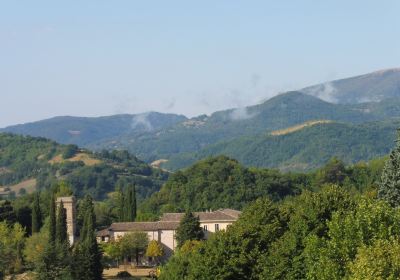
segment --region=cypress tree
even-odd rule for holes
[[[56,217],[55,202],[55,198],[53,194],[50,199],[49,216],[49,242],[51,243],[55,243],[56,239]]]
[[[49,241],[46,246],[42,255],[41,260],[36,267],[37,277],[38,280],[58,279],[68,280],[72,280],[71,266],[67,233],[66,218],[66,212],[61,201],[56,216],[55,202],[53,194],[50,203],[50,210],[49,217],[50,221],[49,228]]]
[[[80,232],[83,227],[84,218],[86,214],[87,210],[93,207],[93,200],[91,196],[89,195],[85,195],[85,197],[79,201],[77,215],[77,225],[79,234],[80,236]]]
[[[133,196],[133,191],[131,186],[130,185],[127,189],[125,197],[125,203],[124,207],[125,211],[124,221],[127,222],[132,222],[133,220],[133,210],[132,205],[133,207],[133,200],[132,202]]]
[[[40,229],[42,226],[42,215],[40,207],[40,194],[38,193],[36,193],[34,197],[34,200],[32,206],[32,233],[36,233],[40,231]]]
[[[137,208],[136,193],[136,189],[134,184],[132,187],[132,216],[133,219],[131,220],[134,221],[136,220],[137,212]]]
[[[118,193],[118,216],[119,222],[124,222],[125,218],[125,211],[124,198],[124,194],[121,188],[119,188]]]
[[[62,200],[58,208],[56,220],[56,241],[58,244],[62,244],[67,243],[68,245],[69,240],[68,240],[66,214],[66,210],[63,205],[63,204]]]
[[[199,218],[194,216],[193,213],[188,211],[185,214],[180,222],[179,226],[177,229],[176,234],[176,238],[178,247],[180,247],[188,240],[201,240],[203,237],[203,232],[201,226],[200,228],[200,223]]]
[[[123,221],[126,222],[131,222],[135,221],[136,217],[137,208],[136,203],[136,190],[134,185],[132,185],[127,188],[125,195],[123,195],[123,210],[124,208]]]
[[[82,229],[79,243],[76,248],[75,253],[75,263],[73,272],[74,274],[74,279],[79,280],[98,280],[102,279],[102,274],[103,268],[101,262],[101,258],[102,256],[97,243],[95,235],[95,217],[93,207],[87,210],[84,220],[83,228]]]
[[[396,141],[396,147],[392,151],[389,158],[386,162],[381,177],[381,181],[379,185],[378,192],[378,197],[386,201],[394,207],[400,206],[400,130],[398,130],[398,137]]]

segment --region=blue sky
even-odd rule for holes
[[[24,1],[10,0],[0,2],[0,127],[61,115],[98,116],[120,113],[138,113],[148,111],[174,112],[192,116],[228,108],[254,104],[280,92],[334,79],[400,66],[400,1],[232,1],[150,1],[99,1]]]

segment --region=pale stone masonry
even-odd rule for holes
[[[76,240],[76,201],[75,197],[71,196],[72,197],[59,197],[56,202],[58,208],[62,200],[64,208],[65,210],[66,208],[67,228],[67,233],[69,237],[69,241],[71,246],[73,245]]]
[[[150,240],[156,240],[163,245],[166,259],[170,256],[176,248],[176,243],[175,234],[184,213],[164,213],[160,220],[155,222],[136,222],[114,223],[107,228],[102,230],[97,233],[97,238],[99,242],[108,242],[111,240],[115,240],[130,232],[137,231],[146,232]],[[210,235],[210,234],[220,230],[224,230],[238,219],[241,212],[233,209],[220,209],[220,210],[205,212],[194,212],[193,214],[198,217],[200,221],[200,225],[203,230],[206,240]]]

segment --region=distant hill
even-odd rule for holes
[[[307,183],[307,175],[303,174],[294,175],[290,174],[283,174],[276,170],[248,169],[235,160],[224,156],[219,156],[214,158],[210,158],[197,162],[186,170],[177,172],[171,175],[167,183],[163,185],[159,192],[154,193],[152,196],[145,200],[141,207],[141,212],[159,214],[159,213],[184,211],[188,209],[196,211],[202,211],[212,209],[228,208],[241,209],[250,202],[255,200],[260,197],[267,196],[275,200],[281,199],[288,195],[292,195],[300,193]]]
[[[74,144],[87,147],[97,142],[113,138],[117,138],[123,135],[129,134],[133,135],[158,130],[162,128],[170,126],[187,119],[184,115],[165,114],[154,112],[133,115],[126,114],[101,117],[82,117],[62,116],[35,122],[6,127],[0,131],[18,134],[44,137],[65,144]]]
[[[270,160],[265,153],[263,159],[247,155],[249,147],[239,146],[260,141],[264,144],[264,138],[272,132],[290,129],[308,122],[326,120],[340,123],[348,128],[365,123],[386,121],[392,123],[400,118],[399,69],[391,69],[332,82],[278,95],[260,104],[215,112],[209,116],[203,115],[189,119],[180,115],[152,113],[137,115],[120,115],[96,118],[58,117],[48,120],[4,128],[3,131],[26,135],[41,136],[63,143],[73,143],[89,149],[99,151],[103,149],[114,150],[126,149],[145,162],[158,162],[170,160],[162,166],[175,169],[179,167],[183,167],[202,157],[197,155],[219,154],[225,152],[250,165],[298,169],[297,163],[304,163],[304,169],[312,168],[325,161],[325,156],[314,159],[292,159]],[[341,145],[348,145],[354,148],[358,140],[360,146],[370,145],[351,137],[340,141],[353,140],[348,143],[342,142]],[[301,153],[308,148],[296,144],[296,138],[288,144],[303,150],[296,150],[295,153]],[[340,135],[340,131],[334,132],[343,126],[328,126],[333,135]],[[359,158],[368,158],[354,153],[354,158],[346,158],[346,162],[353,162]],[[370,149],[371,156],[380,155],[380,151]],[[335,155],[333,150],[326,154]],[[229,150],[234,146],[237,152]],[[362,130],[368,130],[368,126]],[[326,137],[321,137],[327,141]]]
[[[329,102],[347,104],[353,104],[369,102],[378,102],[390,98],[400,98],[400,68],[395,68],[393,69],[389,69],[349,78],[338,80],[305,88],[301,92],[315,96]]]
[[[316,168],[325,164],[334,156],[339,158],[348,164],[360,161],[365,161],[388,154],[394,146],[396,137],[396,130],[400,125],[400,120],[390,122],[378,122],[355,125],[340,123],[325,123],[306,126],[302,129],[276,136],[265,133],[260,135],[248,137],[242,137],[229,141],[225,141],[207,147],[197,152],[178,155],[171,157],[169,161],[163,164],[164,168],[175,170],[188,166],[199,160],[210,156],[225,155],[235,158],[245,165],[250,166],[273,168],[278,168],[285,171],[290,170],[304,171]]]
[[[27,193],[37,189],[47,189],[52,187],[56,182],[65,181],[70,184],[76,196],[90,194],[96,199],[104,199],[108,193],[113,192],[116,185],[136,184],[138,195],[140,200],[157,191],[167,178],[169,174],[158,169],[152,168],[132,155],[125,151],[119,151],[95,153],[69,145],[62,145],[50,140],[41,138],[0,133],[0,191],[5,195],[10,191],[17,195],[21,192],[22,187]]]
[[[283,129],[309,121],[318,120],[330,120],[354,124],[400,118],[400,99],[394,99],[389,102],[383,101],[379,103],[367,103],[351,105],[333,104],[299,92],[289,92],[277,96],[261,104],[241,109],[235,109],[217,112],[209,116],[201,116],[152,133],[145,133],[136,136],[130,135],[122,136],[112,142],[103,142],[92,148],[106,147],[110,149],[125,147],[146,161],[150,162],[159,159],[168,159],[178,154],[196,152],[221,141],[229,141],[242,136],[251,137],[276,130]]]

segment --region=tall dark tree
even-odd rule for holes
[[[60,244],[68,243],[67,224],[66,210],[62,201],[61,201],[59,206],[58,207],[56,221],[56,241],[59,245]]]
[[[381,177],[381,181],[379,185],[378,192],[378,197],[386,201],[391,205],[396,207],[400,205],[400,130],[398,130],[398,138],[396,141],[396,147],[392,151],[389,158],[386,162]]]
[[[49,212],[49,242],[51,243],[55,243],[56,239],[56,211],[55,198],[53,194],[50,199]]]
[[[74,269],[73,273],[74,279],[79,280],[98,280],[102,279],[102,274],[103,268],[101,262],[101,258],[102,256],[97,243],[95,235],[95,218],[93,206],[88,208],[85,215],[80,237],[80,241],[76,247],[74,254]]]
[[[40,207],[40,194],[38,193],[37,192],[34,196],[34,200],[32,204],[32,233],[36,233],[40,231],[40,229],[42,226],[42,215]]]
[[[335,157],[331,159],[330,159],[328,163],[322,168],[319,171],[316,176],[316,180],[318,185],[327,184],[337,184],[341,185],[346,177],[347,173],[345,165],[342,161]]]
[[[118,218],[120,222],[131,222],[135,221],[137,213],[136,191],[136,189],[134,185],[130,185],[124,189],[126,190],[124,192],[122,186],[120,186],[117,192],[118,192]]]
[[[80,236],[80,232],[83,227],[83,224],[85,216],[89,208],[90,210],[93,206],[93,200],[91,196],[89,195],[85,195],[85,197],[79,201],[78,206],[77,213],[77,217],[76,221],[79,234]]]
[[[39,280],[55,279],[72,280],[72,272],[67,231],[66,218],[66,212],[61,201],[56,216],[56,207],[54,197],[52,194],[50,205],[49,214],[50,223],[49,226],[49,241],[42,254],[40,262],[36,265],[37,279]]]
[[[194,216],[192,212],[188,211],[187,211],[180,222],[179,226],[177,229],[176,234],[176,238],[178,247],[180,247],[188,240],[201,240],[203,237],[203,232],[201,226],[200,228],[200,223],[199,218]]]
[[[133,220],[131,221],[135,221],[136,220],[137,212],[137,207],[136,192],[136,188],[134,184],[132,187],[132,197],[131,202],[132,200],[132,207],[131,205]]]
[[[134,186],[129,186],[126,191],[124,198],[124,207],[125,211],[124,216],[124,221],[127,222],[131,222],[135,220],[136,216],[136,191]]]
[[[124,194],[122,188],[119,188],[118,192],[118,218],[119,222],[124,222],[125,212],[125,203]]]
[[[0,222],[5,221],[10,223],[14,223],[16,220],[16,215],[13,207],[10,201],[6,200],[0,202]]]

